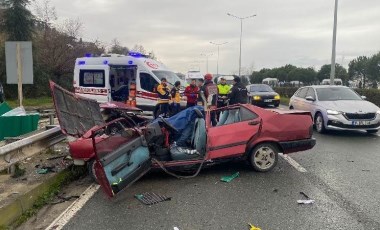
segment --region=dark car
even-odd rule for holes
[[[247,86],[248,93],[249,99],[249,103],[253,105],[260,106],[266,106],[273,105],[274,107],[278,107],[280,103],[280,95],[273,90],[269,85],[263,84],[252,84]]]

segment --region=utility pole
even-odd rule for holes
[[[219,43],[215,43],[210,41],[210,44],[216,45],[218,49],[217,64],[217,76],[219,76],[218,66],[219,60],[219,48],[220,46],[228,43],[228,42]]]
[[[338,4],[338,0],[335,0],[334,20],[333,36],[332,49],[331,66],[330,81],[330,85],[334,85],[335,71],[335,67],[336,49],[336,41],[337,23],[337,16]]]

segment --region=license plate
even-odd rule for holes
[[[352,121],[352,125],[357,126],[370,125],[371,124],[370,121]]]
[[[272,99],[264,99],[264,102],[272,102]]]

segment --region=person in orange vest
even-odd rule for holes
[[[172,87],[171,94],[172,99],[171,108],[171,114],[172,116],[176,114],[180,111],[180,103],[181,99],[180,92],[180,85],[181,87],[180,81],[176,81],[173,88]]]
[[[157,89],[158,97],[159,97],[158,101],[159,109],[159,114],[157,115],[161,115],[165,117],[168,117],[169,109],[169,102],[171,98],[170,95],[169,89],[167,85],[167,81],[166,78],[161,78],[161,82],[158,86]]]

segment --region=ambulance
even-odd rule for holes
[[[136,106],[146,111],[153,111],[157,103],[158,96],[155,90],[162,78],[166,78],[170,88],[173,87],[176,81],[180,81],[183,88],[186,83],[178,77],[175,73],[170,70],[161,62],[151,59],[146,55],[135,52],[130,52],[129,55],[109,54],[103,55],[99,57],[91,57],[91,55],[76,59],[73,83],[75,94],[96,100],[100,103],[115,101],[120,101],[132,106]],[[186,105],[186,98],[183,96],[181,104]],[[179,91],[182,93],[184,88]]]

